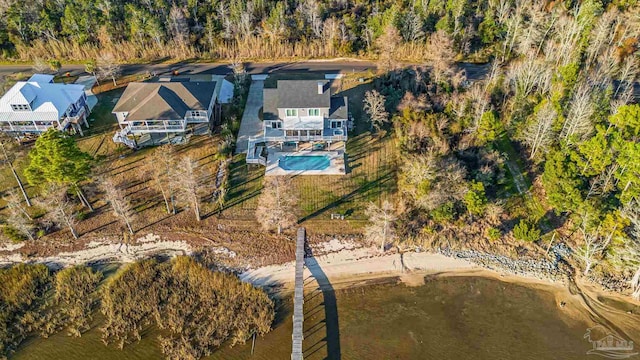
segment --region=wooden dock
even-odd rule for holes
[[[303,329],[304,315],[303,310],[304,296],[303,291],[304,279],[303,275],[304,269],[305,248],[306,232],[304,228],[299,228],[297,233],[296,248],[295,286],[294,295],[293,329],[292,336],[292,349],[291,360],[303,360],[303,349],[302,345],[303,341]]]

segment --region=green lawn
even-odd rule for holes
[[[336,94],[349,97],[349,109],[355,120],[355,130],[351,133],[346,146],[347,160],[347,174],[342,176],[298,176],[293,178],[293,185],[299,200],[299,221],[303,223],[328,221],[332,212],[346,215],[345,219],[356,225],[367,219],[363,211],[369,202],[378,202],[396,192],[396,166],[397,150],[390,134],[371,134],[368,130],[369,126],[364,120],[362,108],[362,99],[366,90],[373,88],[368,81],[358,81],[364,74],[354,74],[333,84],[335,89],[344,89]],[[243,155],[237,155],[230,168],[230,188],[228,194],[227,208],[224,212],[224,218],[253,219],[264,177],[265,167],[245,164]],[[271,85],[278,79],[291,79],[290,74],[270,76]],[[294,77],[295,79],[306,78],[319,78],[317,74],[307,74]]]

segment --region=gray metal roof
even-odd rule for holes
[[[128,112],[126,121],[139,120],[176,120],[183,119],[188,110],[207,110],[210,102],[215,94],[216,86],[216,81],[205,81],[203,82],[164,82],[130,83],[112,111],[117,112]]]

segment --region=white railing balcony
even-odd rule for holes
[[[130,132],[134,134],[155,133],[178,132],[183,132],[186,128],[186,121],[181,124],[170,125],[164,124],[150,125],[146,124],[142,125],[128,125]]]
[[[18,125],[4,126],[0,127],[0,130],[6,132],[13,132],[11,131],[20,132],[44,132],[48,130],[48,129],[52,127],[57,126],[57,123],[55,123],[51,125]]]
[[[208,117],[206,116],[188,116],[190,117],[185,117],[186,122],[189,123],[205,123],[209,121]]]

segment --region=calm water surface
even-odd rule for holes
[[[588,324],[567,317],[557,308],[553,296],[549,293],[491,279],[471,277],[450,277],[428,281],[424,286],[414,287],[392,284],[380,284],[341,290],[329,294],[318,291],[308,293],[305,302],[305,360],[320,359],[475,359],[587,359],[586,351],[591,347],[582,337]],[[99,329],[93,329],[79,338],[70,338],[61,333],[46,339],[31,339],[10,359],[21,360],[50,360],[119,359],[123,360],[162,359],[153,330],[147,331],[140,342],[127,346],[124,351],[101,344]],[[290,298],[281,303],[277,323],[273,331],[263,338],[258,338],[255,345],[255,353],[251,355],[251,342],[231,348],[225,346],[208,359],[230,360],[245,359],[265,360],[269,359],[290,359],[291,333]],[[337,304],[337,313],[325,308],[325,304]],[[327,335],[326,328],[339,330]]]

